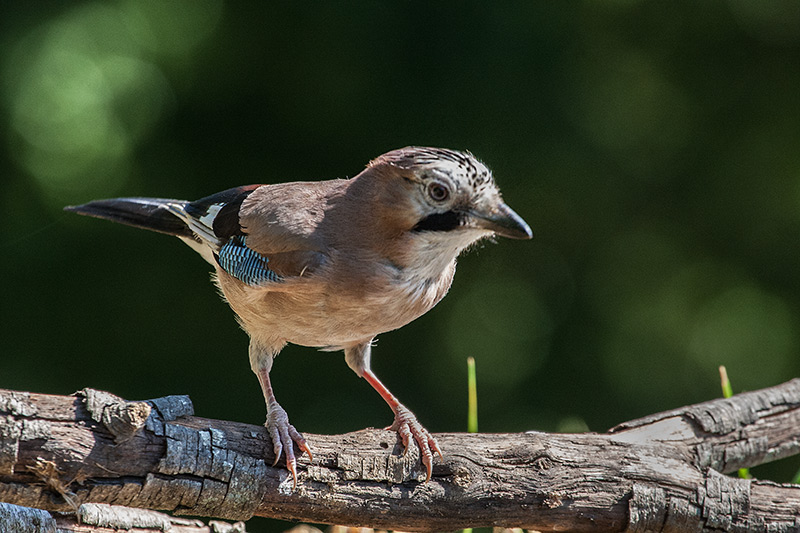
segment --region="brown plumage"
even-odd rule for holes
[[[267,425],[277,460],[283,453],[296,485],[297,477],[294,443],[312,456],[305,439],[291,424],[275,398],[268,375],[274,358],[287,343],[345,352],[346,363],[377,390],[395,412],[394,428],[406,447],[415,441],[430,479],[434,452],[441,454],[435,440],[370,370],[371,343],[377,334],[396,329],[424,314],[443,298],[452,283],[457,255],[476,240],[494,235],[526,239],[532,236],[527,224],[503,202],[489,170],[469,154],[445,149],[410,147],[386,153],[371,162],[365,170],[352,179],[238,187],[194,202],[145,198],[124,198],[91,202],[68,210],[179,236],[215,266],[218,285],[250,338],[250,363],[261,384],[267,405]]]

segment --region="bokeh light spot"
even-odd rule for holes
[[[667,225],[658,230],[645,228],[616,236],[602,246],[605,253],[597,255],[598,261],[588,277],[591,298],[603,322],[599,348],[610,382],[631,399],[646,395],[677,401],[688,392],[716,382],[717,366],[725,364],[739,389],[765,386],[780,380],[791,370],[789,363],[796,354],[798,346],[792,311],[783,300],[758,288],[757,283],[730,264],[705,256],[695,256]]]
[[[695,325],[690,344],[690,353],[697,362],[711,373],[719,364],[725,364],[735,383],[740,387],[748,388],[778,382],[789,372],[788,361],[797,355],[797,333],[794,327],[791,311],[781,298],[767,293],[752,285],[741,285],[730,289],[711,300],[697,312],[693,321]]]
[[[800,39],[800,4],[795,0],[773,0],[769,2],[755,2],[748,0],[729,0],[731,11],[742,26],[756,36],[768,42],[788,43],[795,42]]]
[[[585,420],[576,416],[568,416],[559,420],[556,426],[555,431],[558,433],[584,433],[590,431],[590,429]]]
[[[128,3],[92,4],[80,5],[32,30],[6,55],[4,69],[5,87],[12,134],[9,138],[10,150],[17,164],[33,178],[46,199],[59,206],[99,195],[110,195],[122,187],[132,170],[133,153],[140,142],[148,137],[172,101],[172,89],[164,73],[150,58],[154,42],[145,48],[140,37],[147,24],[155,24],[154,35],[162,34],[166,23],[156,16],[165,9],[160,2],[137,3],[133,10]],[[221,8],[220,2],[167,2],[171,9],[189,9],[169,19],[182,21],[174,27],[170,38],[157,41],[167,55],[186,54],[215,27]]]
[[[641,178],[655,179],[656,175],[651,171],[671,158],[676,149],[686,142],[687,132],[690,128],[691,118],[685,96],[652,59],[644,55],[616,49],[610,45],[609,49],[598,53],[600,57],[592,57],[581,72],[582,78],[575,83],[578,91],[570,101],[567,112],[587,136],[588,140],[616,158],[618,162]]]
[[[551,315],[533,285],[519,279],[493,279],[486,283],[477,285],[462,297],[449,318],[448,331],[448,344],[453,361],[459,364],[469,355],[476,357],[480,370],[479,383],[484,384],[503,384],[509,387],[528,380],[533,372],[543,361],[549,352],[549,345],[553,324]]]
[[[223,3],[218,0],[185,0],[164,2],[160,0],[126,0],[119,4],[125,15],[124,19],[129,31],[138,44],[148,50],[162,55],[183,58],[207,38],[216,29],[222,14]]]

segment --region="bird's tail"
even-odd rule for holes
[[[175,208],[181,210],[190,203],[183,200],[151,198],[128,197],[93,201],[82,205],[64,207],[66,211],[74,212],[79,214],[107,220],[135,227],[185,238],[194,238],[194,234],[185,221],[180,218],[174,213]]]

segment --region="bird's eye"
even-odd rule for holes
[[[441,183],[438,182],[434,182],[428,185],[427,191],[430,198],[437,202],[443,202],[448,199],[450,193],[447,187]]]

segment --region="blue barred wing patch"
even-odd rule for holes
[[[233,236],[226,244],[221,247],[218,256],[218,261],[223,270],[246,284],[255,286],[270,282],[278,282],[283,281],[281,277],[267,267],[268,259],[246,246],[246,236]]]

